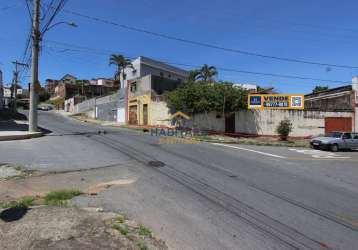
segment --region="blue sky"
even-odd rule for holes
[[[358,2],[353,0],[340,1],[324,0],[311,1],[307,0],[272,0],[268,1],[258,0],[187,0],[175,1],[153,0],[69,0],[65,8],[85,14],[110,20],[120,23],[188,39],[263,54],[336,64],[358,66],[358,52],[356,48],[358,33],[356,10],[358,6]],[[114,69],[108,66],[109,53],[115,52],[134,57],[141,55],[165,61],[196,65],[201,65],[205,63],[219,67],[260,72],[301,76],[350,82],[352,77],[358,74],[358,69],[331,68],[328,72],[324,66],[309,65],[265,59],[200,47],[122,29],[62,12],[54,21],[72,21],[78,24],[77,28],[60,25],[48,32],[44,38],[40,64],[40,79],[42,83],[48,78],[61,78],[64,74],[69,73],[84,79],[99,77],[112,77]],[[24,0],[0,0],[0,67],[3,71],[5,83],[10,83],[13,67],[11,61],[22,58],[30,23]],[[272,86],[282,93],[307,93],[316,85],[340,86],[344,84],[253,75],[241,73],[219,71],[219,79],[243,83],[255,83],[261,86]],[[90,52],[67,51],[69,47],[53,43],[53,41],[72,44],[98,50],[97,54]],[[29,82],[29,72],[22,79],[23,83]],[[6,11],[1,8],[16,5]],[[50,0],[42,0],[45,4]]]

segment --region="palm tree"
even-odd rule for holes
[[[197,78],[200,79],[201,79],[206,82],[208,81],[212,81],[214,76],[216,76],[218,73],[216,67],[212,66],[208,66],[207,64],[204,64],[200,70],[199,69],[200,73]]]
[[[200,70],[196,69],[192,69],[194,70],[190,70],[189,73],[188,80],[190,81],[194,81],[192,82],[196,81],[201,73]]]
[[[114,76],[114,79],[118,81],[119,80],[120,82],[120,76],[122,75],[123,80],[125,80],[125,69],[129,67],[129,68],[133,68],[133,66],[130,59],[123,56],[124,55],[116,54],[112,54],[110,57],[109,61],[109,65],[116,65],[117,67],[117,69]]]

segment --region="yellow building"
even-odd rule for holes
[[[165,99],[164,92],[174,90],[182,82],[151,75],[147,75],[147,76],[128,81],[127,96],[127,120],[129,125],[158,126],[160,125],[165,126],[170,126],[170,120],[168,119],[171,115],[170,109],[168,107]]]

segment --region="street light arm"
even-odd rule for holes
[[[42,32],[42,36],[48,31],[54,27],[61,24],[66,24],[73,27],[77,27],[77,25],[73,22],[69,22],[61,21],[63,22],[59,22],[52,25],[48,27]]]

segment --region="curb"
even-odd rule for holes
[[[34,132],[32,133],[19,134],[7,135],[0,135],[0,141],[20,140],[23,140],[28,139],[41,137],[43,136],[43,132]]]

